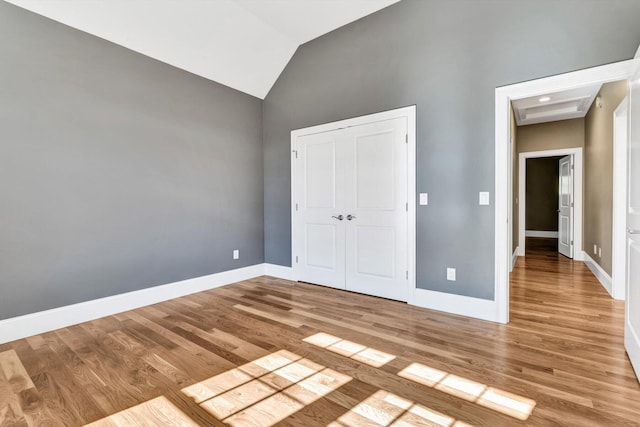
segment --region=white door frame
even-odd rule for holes
[[[296,250],[295,241],[296,231],[294,218],[296,205],[295,193],[296,183],[296,140],[301,136],[324,132],[376,122],[400,118],[407,118],[407,142],[408,146],[407,167],[408,178],[407,182],[408,238],[408,304],[415,304],[416,276],[416,105],[396,109],[304,128],[291,131],[291,228],[292,266],[292,280],[297,282],[298,278],[296,267]]]
[[[628,149],[629,124],[628,119],[628,98],[626,96],[614,112],[613,163],[613,201],[614,211],[613,216],[612,269],[612,297],[619,300],[624,300],[626,295],[626,257],[627,205]]]
[[[509,232],[512,221],[512,206],[508,206],[509,194],[512,188],[512,179],[509,175],[509,163],[511,159],[509,136],[509,126],[510,122],[509,107],[511,100],[541,95],[593,84],[601,84],[618,80],[627,80],[633,75],[635,60],[628,60],[587,69],[497,88],[495,92],[495,281],[494,285],[496,313],[495,321],[502,323],[509,323],[509,280],[512,251],[512,244]]]
[[[574,203],[573,216],[573,232],[574,248],[573,252],[574,260],[584,260],[582,244],[583,216],[583,152],[582,148],[571,148],[567,149],[561,149],[530,152],[523,152],[519,154],[519,180],[518,197],[520,202],[518,211],[519,219],[519,233],[518,256],[525,256],[526,228],[526,160],[532,158],[540,158],[572,155],[574,160],[574,178],[573,199]]]

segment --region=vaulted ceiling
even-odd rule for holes
[[[399,1],[395,0],[5,0],[21,7],[193,73],[263,99],[267,94],[295,52],[299,45]]]

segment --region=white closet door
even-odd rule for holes
[[[573,258],[573,181],[572,156],[566,156],[559,160],[559,197],[558,220],[559,237],[558,240],[558,252],[569,258]]]
[[[345,288],[345,226],[344,213],[340,208],[343,203],[340,189],[343,179],[341,172],[344,168],[341,158],[346,147],[337,140],[342,131],[333,131],[299,137],[296,144],[297,156],[295,162],[296,184],[295,190],[296,210],[294,217],[296,257],[296,280],[343,289]]]
[[[407,167],[407,118],[400,118],[346,128],[343,144],[347,149],[345,156],[346,162],[344,191],[346,236],[346,289],[352,291],[398,300],[406,301],[408,296],[407,265],[408,256]]]
[[[625,347],[631,362],[639,379],[640,379],[640,69],[629,82],[629,130],[628,159],[627,216],[627,263],[625,317]]]

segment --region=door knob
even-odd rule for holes
[[[346,219],[350,221],[353,219],[356,219],[356,217],[350,214],[348,215],[347,215]]]
[[[640,234],[640,230],[635,230],[629,229],[627,230],[629,234],[635,235],[636,234]],[[348,220],[348,217],[347,218]]]
[[[333,216],[331,217],[337,219],[341,221],[344,219],[343,215],[339,214],[341,215],[335,216]]]

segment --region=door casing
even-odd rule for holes
[[[509,172],[511,157],[510,136],[509,128],[510,123],[509,108],[511,100],[537,96],[589,85],[606,83],[619,80],[627,80],[633,76],[636,64],[640,63],[640,58],[633,59],[552,76],[516,84],[495,88],[495,230],[495,271],[493,311],[494,315],[490,320],[505,324],[509,322],[509,285],[510,269],[512,261],[512,245],[510,232],[512,221],[512,207],[509,203],[509,195],[512,190],[513,182]]]
[[[583,216],[583,152],[582,148],[572,148],[529,152],[523,152],[519,154],[519,178],[518,197],[520,202],[518,208],[519,223],[518,230],[519,239],[518,248],[518,256],[525,256],[526,208],[526,160],[530,158],[535,158],[554,157],[572,155],[574,159],[574,175],[573,198],[574,205],[573,214],[573,233],[574,241],[573,260],[584,260],[582,244]]]
[[[291,133],[291,217],[292,277],[294,281],[298,280],[296,269],[296,235],[297,231],[293,219],[296,206],[296,166],[295,162],[297,153],[296,142],[299,136],[314,134],[381,121],[402,118],[407,118],[407,177],[407,213],[408,257],[407,261],[408,279],[408,297],[407,302],[415,305],[416,275],[416,144],[416,105],[396,109],[342,120],[294,130]]]

